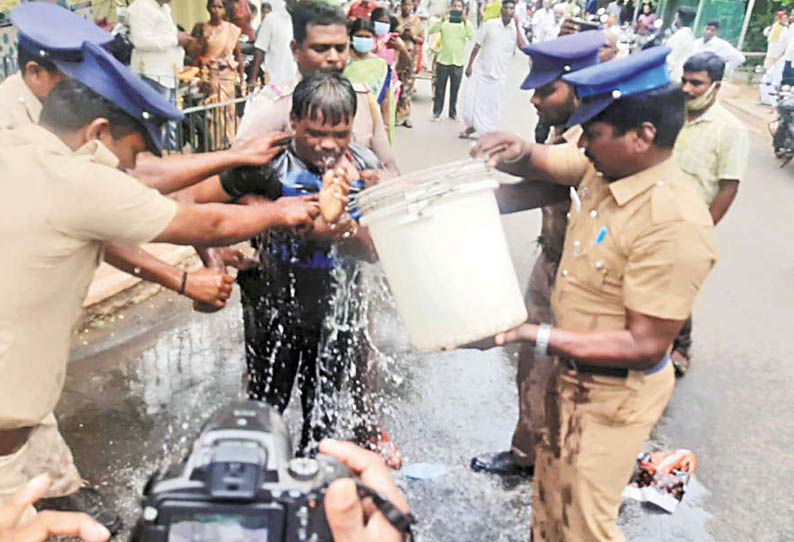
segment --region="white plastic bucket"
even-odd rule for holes
[[[362,215],[361,223],[368,227],[400,314],[407,326],[412,344],[420,350],[449,349],[493,336],[526,321],[527,313],[506,241],[494,191],[498,184],[493,175],[482,162],[465,161],[427,170],[386,182],[364,191],[356,197],[355,203]]]

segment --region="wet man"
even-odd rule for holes
[[[674,153],[682,170],[706,203],[715,225],[721,221],[735,200],[741,179],[746,171],[749,157],[750,143],[748,131],[741,121],[716,101],[726,69],[726,63],[715,53],[706,52],[694,55],[684,64],[681,84],[686,100],[686,121],[676,141]],[[692,319],[689,318],[674,342],[672,356],[677,375],[683,376],[690,367],[690,351],[692,343]]]
[[[376,258],[366,228],[358,227],[345,213],[345,219],[333,228],[319,217],[309,235],[296,235],[290,232],[274,231],[257,238],[259,267],[247,273],[243,290],[249,398],[268,402],[283,412],[288,405],[296,378],[300,389],[304,418],[299,449],[300,453],[313,453],[321,439],[333,435],[339,411],[339,391],[352,367],[358,375],[350,386],[359,386],[369,361],[370,348],[367,341],[368,307],[362,285],[360,261]],[[371,150],[352,142],[352,130],[358,101],[352,85],[338,73],[317,73],[304,77],[292,94],[291,126],[295,135],[284,151],[268,168],[231,170],[217,182],[200,185],[191,190],[192,196],[198,202],[223,202],[252,193],[273,200],[306,193],[320,193],[330,160],[336,165],[331,169],[336,173],[339,168],[345,185],[362,177],[369,178],[383,166]],[[358,438],[363,442],[377,433],[377,428],[371,427],[376,412],[358,412],[364,420],[355,420],[366,428]],[[391,466],[400,467],[393,457]]]
[[[566,127],[578,103],[573,88],[562,80],[563,75],[594,65],[598,62],[599,49],[605,41],[602,31],[587,31],[531,45],[525,50],[532,59],[532,69],[520,88],[534,91],[531,101],[537,111],[540,121],[553,128],[547,141],[548,145],[566,145],[575,149],[582,129],[578,126]],[[542,250],[532,270],[526,296],[529,321],[537,323],[554,321],[551,309],[551,294],[563,248],[570,204],[567,190],[551,184],[527,181],[514,185],[502,185],[496,193],[502,213],[517,212],[537,207],[539,203],[546,202],[542,209],[542,227],[538,242]],[[535,460],[535,448],[545,429],[545,398],[548,381],[554,367],[554,360],[544,356],[536,356],[532,346],[522,345],[519,353],[517,381],[519,404],[519,418],[513,436],[510,450],[478,456],[472,459],[472,469],[503,475],[531,475]],[[584,155],[578,154],[578,158],[584,166],[588,163]]]
[[[341,74],[349,59],[349,40],[344,13],[338,8],[320,2],[307,5],[296,5],[292,10],[294,40],[292,46],[298,68],[303,78],[319,72]],[[280,134],[293,132],[291,114],[295,89],[269,85],[250,100],[236,137],[238,142],[268,134]],[[381,115],[374,98],[366,85],[353,85],[357,101],[352,124],[352,142],[371,150],[386,170],[393,174],[399,172],[389,143]],[[248,368],[266,367],[267,360],[261,358],[260,350],[268,345],[261,343],[261,330],[268,327],[266,316],[257,309],[262,292],[267,286],[266,278],[258,268],[242,270],[237,279],[241,289],[246,335],[246,356]],[[396,448],[384,431],[373,431],[371,415],[360,414],[366,430],[372,433],[362,444],[375,442],[374,446],[383,452],[392,467],[398,465]],[[360,382],[352,387],[356,393],[375,393],[378,387],[374,383],[364,384]],[[248,388],[251,398],[259,398],[262,394],[254,388]],[[365,379],[363,368],[357,372],[357,379]],[[360,400],[370,402],[365,397]],[[373,405],[368,411],[375,410]]]
[[[563,76],[563,80],[575,86],[581,104],[568,123],[583,125],[581,144],[592,164],[583,165],[575,148],[560,146],[533,147],[513,136],[498,135],[480,140],[478,150],[500,169],[526,179],[546,179],[572,188],[569,224],[552,300],[555,323],[525,324],[496,338],[497,345],[517,341],[532,344],[539,355],[555,355],[559,362],[548,390],[546,418],[548,432],[537,448],[532,510],[532,537],[536,542],[557,541],[619,542],[625,539],[617,525],[622,491],[633,470],[637,456],[672,395],[674,374],[669,358],[670,345],[690,313],[698,291],[717,259],[713,222],[695,189],[682,173],[673,154],[674,142],[684,121],[684,97],[677,85],[671,85],[665,59],[670,48],[658,47]]]
[[[6,259],[0,277],[0,368],[0,502],[10,497],[31,478],[49,469],[62,447],[51,414],[60,397],[65,375],[71,335],[104,244],[111,241],[134,244],[152,241],[179,244],[219,245],[245,240],[270,227],[311,225],[318,212],[316,203],[302,198],[255,207],[179,204],[122,172],[134,168],[137,154],[145,151],[160,154],[163,123],[181,119],[181,113],[99,46],[85,42],[80,63],[53,61],[67,77],[53,88],[44,102],[39,126],[34,124],[0,132],[0,167],[5,174],[0,187],[0,250]]]

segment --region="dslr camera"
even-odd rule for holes
[[[249,401],[233,403],[221,409],[207,422],[187,459],[161,476],[156,472],[145,485],[141,504],[142,514],[133,531],[131,542],[331,542],[332,538],[323,508],[325,492],[329,484],[337,478],[352,476],[347,468],[335,459],[320,454],[315,458],[292,458],[290,434],[280,415],[266,404]]]

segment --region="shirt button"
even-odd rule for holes
[[[25,99],[23,97],[19,97],[18,99],[19,103],[25,103]]]
[[[662,187],[664,186],[664,182],[662,181],[658,181],[656,184],[657,187]]]
[[[563,269],[562,271],[562,275],[563,277],[567,277],[569,273],[567,269]]]
[[[570,219],[571,215],[570,211],[566,213],[566,218],[569,219]]]
[[[594,219],[597,218],[598,214],[597,210],[594,209],[590,211],[590,217]]]
[[[600,271],[604,269],[604,265],[603,261],[600,261],[600,260],[595,263],[595,268]]]

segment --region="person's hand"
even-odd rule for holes
[[[366,187],[374,186],[378,184],[385,178],[389,176],[390,172],[383,170],[373,170],[365,170],[360,172],[359,178],[364,181]]]
[[[231,293],[234,280],[231,276],[225,273],[220,273],[210,269],[203,267],[195,271],[188,273],[185,288],[184,295],[198,303],[212,308],[218,310],[224,308]]]
[[[189,34],[185,32],[180,31],[178,34],[178,45],[186,50],[197,47],[197,39],[193,37]]]
[[[0,507],[0,542],[44,542],[52,537],[73,537],[80,538],[85,542],[105,542],[110,538],[110,534],[106,528],[88,516],[81,513],[44,511],[38,514],[31,521],[20,527],[18,525],[25,512],[37,501],[45,496],[51,484],[50,480],[45,474],[33,479],[13,497]]]
[[[472,75],[473,70],[471,65],[468,65],[465,72],[465,76],[467,77],[471,77]]]
[[[262,166],[268,164],[286,149],[293,136],[284,132],[273,132],[246,141],[235,148],[233,152],[237,153],[239,161],[241,166]]]
[[[259,265],[259,261],[245,254],[240,250],[229,247],[219,247],[214,249],[224,266],[232,267],[240,271],[248,270]]]
[[[527,150],[525,141],[517,135],[503,132],[489,132],[481,136],[471,151],[471,156],[475,158],[486,158],[490,167],[499,167],[499,163],[511,163],[516,162],[526,155]]]
[[[536,342],[539,326],[532,324],[525,323],[510,330],[496,335],[495,338],[495,344],[498,346],[503,346],[507,344],[520,342],[525,343],[530,343],[534,344]]]
[[[404,536],[394,528],[383,514],[369,501],[362,502],[358,495],[355,482],[349,478],[335,480],[327,490],[324,502],[327,519],[335,542],[401,542]],[[407,502],[391,477],[389,470],[378,455],[348,442],[327,439],[320,442],[319,451],[340,461],[366,486],[381,494],[402,512],[406,514],[409,510]]]
[[[295,228],[302,230],[311,228],[315,220],[320,214],[320,208],[316,196],[304,196],[300,197],[282,197],[271,203],[277,206],[280,215],[279,226]]]
[[[398,51],[406,51],[406,47],[405,43],[401,37],[395,35],[391,35],[387,43],[387,47],[394,49]]]
[[[321,211],[323,218],[329,223],[337,222],[344,212],[348,199],[350,188],[352,183],[359,178],[359,173],[355,166],[347,159],[343,158],[333,167],[327,170],[323,176],[323,183],[318,197]]]
[[[566,18],[561,25],[559,33],[559,36],[561,36],[578,33],[581,29],[581,26],[577,23],[569,18]]]

